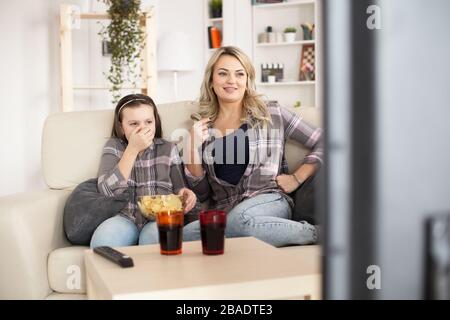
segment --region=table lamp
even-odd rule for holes
[[[158,71],[168,71],[173,72],[174,95],[176,101],[178,98],[178,72],[193,70],[192,47],[192,43],[187,35],[182,32],[169,32],[161,37],[158,48]]]

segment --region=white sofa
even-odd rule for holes
[[[0,265],[0,299],[86,299],[83,254],[87,247],[73,246],[66,239],[63,228],[63,210],[67,198],[76,185],[88,179],[96,176],[103,145],[110,136],[113,119],[113,110],[61,113],[50,115],[45,123],[42,138],[42,170],[48,189],[0,197],[0,251],[2,255],[2,261]],[[164,138],[170,138],[173,131],[178,128],[188,128],[193,124],[189,116],[198,106],[193,102],[178,102],[158,105],[163,126]],[[307,151],[297,143],[287,142],[286,155],[290,170],[298,166]],[[314,125],[320,125],[320,109],[301,107],[293,110],[301,114],[305,120]]]

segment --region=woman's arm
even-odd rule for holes
[[[183,188],[187,187],[187,182],[183,173],[184,170],[182,160],[179,154],[179,150],[174,143],[171,148],[170,161],[170,177],[173,188],[173,192],[176,194]]]
[[[210,190],[210,186],[204,169],[202,163],[202,156],[201,147],[203,143],[209,137],[208,128],[209,117],[198,121],[191,127],[189,142],[187,145],[187,152],[188,158],[185,163],[185,174],[190,187],[195,193],[201,202],[209,199]]]
[[[315,164],[304,163],[294,172],[290,175],[281,175],[277,176],[276,180],[279,186],[284,192],[288,194],[294,191],[305,181],[311,176],[313,176],[317,170],[318,170],[319,166]]]
[[[285,139],[293,139],[312,150],[305,158],[299,168],[291,175],[281,175],[276,178],[279,185],[286,193],[290,193],[296,189],[311,176],[314,175],[321,165],[323,156],[322,129],[314,127],[302,120],[300,116],[284,108],[280,108],[283,123],[285,130]]]
[[[192,176],[197,177],[203,177],[205,173],[202,164],[202,159],[201,148],[202,144],[208,137],[208,128],[207,123],[209,122],[209,118],[204,118],[193,125],[190,131],[190,137],[189,142],[191,142],[187,144],[187,150],[188,158],[185,164],[187,169]]]

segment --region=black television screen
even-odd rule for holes
[[[447,248],[442,247],[441,263],[447,263],[447,273],[435,278],[427,276],[426,263],[430,255],[426,251],[426,222],[429,217],[450,211],[450,0],[383,0],[377,1],[355,0],[323,0],[324,39],[324,101],[326,157],[323,178],[323,195],[321,203],[325,223],[324,297],[330,299],[421,299],[427,297],[425,289],[433,279],[448,288],[450,256],[448,236],[448,226],[441,230],[441,238],[446,237]]]

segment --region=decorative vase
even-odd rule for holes
[[[303,36],[303,40],[312,40],[312,30],[307,27],[309,26],[303,25],[302,24]]]

